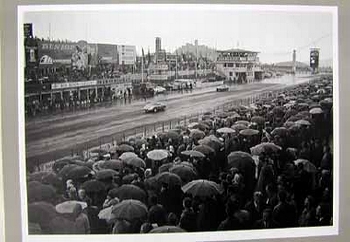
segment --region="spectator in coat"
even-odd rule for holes
[[[262,219],[258,220],[254,223],[253,228],[257,229],[261,229],[274,228],[276,227],[276,225],[273,220],[272,217],[272,210],[270,208],[266,208],[265,210],[264,208],[262,215]]]
[[[185,197],[183,201],[183,210],[181,215],[180,218],[179,226],[185,230],[189,232],[193,232],[197,230],[196,225],[196,215],[192,207],[192,201],[189,197]]]
[[[278,193],[278,196],[279,202],[275,207],[273,211],[272,216],[272,217],[277,226],[280,228],[292,227],[296,225],[296,211],[295,207],[287,202],[287,193],[283,190]]]
[[[89,234],[91,233],[90,228],[90,223],[88,217],[85,213],[83,213],[82,207],[80,204],[76,204],[73,212],[75,219],[75,230],[76,234]]]

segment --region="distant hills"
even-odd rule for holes
[[[293,62],[291,61],[285,61],[287,62],[283,62],[275,63],[276,67],[277,66],[292,67],[293,66]],[[296,61],[298,62],[296,62],[296,67],[299,68],[306,68],[310,66],[305,63]]]
[[[331,67],[333,66],[333,62],[332,59],[324,59],[319,61],[319,67]],[[302,62],[297,61],[296,63],[296,67],[298,68],[302,68],[309,67],[309,65],[308,61]],[[292,67],[293,63],[292,61],[288,61],[284,62],[280,62],[274,64],[277,66],[288,66]]]

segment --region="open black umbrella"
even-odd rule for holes
[[[135,219],[141,219],[146,218],[148,211],[147,206],[143,203],[137,200],[129,199],[128,199],[119,203],[114,206],[112,212],[115,216],[115,218],[120,219],[124,219],[128,221],[132,221]]]
[[[142,159],[138,157],[131,157],[130,159],[126,159],[125,163],[128,165],[130,165],[136,167],[141,167],[145,168],[146,166],[146,164],[143,159]]]
[[[201,180],[194,180],[188,183],[182,187],[183,192],[186,193],[193,195],[191,196],[196,196],[205,197],[219,194],[221,193],[219,184],[216,183],[212,181],[199,179]]]
[[[240,151],[236,151],[230,153],[227,158],[228,158],[228,166],[229,168],[233,167],[237,168],[242,171],[244,170],[242,168],[248,165],[250,167],[254,164],[254,160],[251,155],[245,152]]]
[[[122,170],[124,166],[124,165],[123,161],[115,159],[110,160],[104,161],[103,161],[98,164],[98,168],[101,169],[107,169],[118,170]]]
[[[110,179],[118,175],[119,173],[114,170],[110,169],[103,169],[99,171],[97,171],[95,176],[97,180],[101,180]]]
[[[33,202],[46,201],[48,202],[56,198],[56,189],[51,185],[46,185],[36,181],[34,181],[28,183],[27,193],[28,195],[28,201],[29,203]]]
[[[216,151],[215,153],[215,150],[210,147],[206,145],[197,145],[199,146],[195,146],[193,150],[198,151],[202,153],[207,156],[214,155],[215,155]]]
[[[134,148],[132,146],[125,144],[120,144],[122,145],[118,145],[116,149],[117,151],[122,153],[127,152],[134,152]]]
[[[264,142],[250,148],[251,152],[251,154],[256,155],[260,155],[262,153],[272,152],[276,152],[282,149],[281,147],[273,143],[268,142]]]
[[[144,190],[143,191],[140,187],[130,184],[125,184],[118,188],[117,188],[115,192],[114,191],[115,196],[119,198],[120,200],[133,199],[138,200],[142,202],[146,202],[146,198],[147,196]]]
[[[159,173],[170,171],[168,170],[175,164],[171,162],[170,163],[166,163],[161,165],[158,169]]]
[[[281,137],[287,137],[289,134],[289,132],[287,128],[283,127],[276,127],[271,133],[271,135],[275,136],[277,135]]]
[[[190,132],[190,137],[194,139],[201,139],[205,137],[205,133],[202,131],[198,129],[192,129]]]
[[[83,178],[88,178],[86,177],[94,175],[94,172],[89,168],[85,166],[78,166],[69,171],[66,177],[66,178],[75,180]]]
[[[265,118],[260,116],[255,116],[251,118],[251,122],[256,123],[259,125],[261,125],[265,124]]]
[[[156,178],[159,183],[164,183],[170,186],[179,185],[183,184],[181,179],[177,174],[168,172],[164,172],[159,174],[158,175],[157,173]]]
[[[105,187],[104,183],[97,180],[91,180],[84,182],[82,185],[82,187],[85,191],[89,193],[105,191],[106,187]]]
[[[197,173],[194,168],[192,168],[189,166],[178,164],[180,165],[175,165],[171,168],[170,168],[169,172],[177,174],[181,179],[182,181],[186,182],[191,181],[197,177]]]
[[[33,202],[35,203],[30,203],[28,206],[28,221],[32,223],[36,223],[43,227],[47,226],[48,223],[54,218],[58,215],[55,208],[52,204],[45,202]]]

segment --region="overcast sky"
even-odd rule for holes
[[[297,49],[297,61],[309,61],[309,47],[320,47],[320,59],[327,59],[332,58],[332,25],[332,14],[324,12],[296,12],[236,10],[231,8],[223,9],[204,8],[200,9],[188,8],[152,9],[139,7],[132,9],[117,9],[106,11],[73,11],[25,12],[23,22],[28,23],[33,23],[34,35],[46,38],[50,35],[52,39],[66,39],[74,41],[85,40],[91,43],[103,43],[135,45],[139,54],[143,46],[146,53],[149,47],[152,53],[155,48],[155,36],[162,37],[162,48],[172,52],[178,47],[187,43],[193,43],[196,38],[200,43],[220,50],[237,47],[260,52],[259,56],[262,62],[267,63],[292,60],[292,49]]]

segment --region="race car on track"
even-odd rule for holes
[[[222,92],[230,90],[228,89],[230,88],[226,85],[222,85],[216,88],[217,93],[218,92]]]
[[[148,104],[145,106],[144,105],[144,110],[146,113],[150,112],[154,112],[155,113],[159,111],[164,111],[166,107],[166,105],[162,103],[158,102],[154,103]]]

